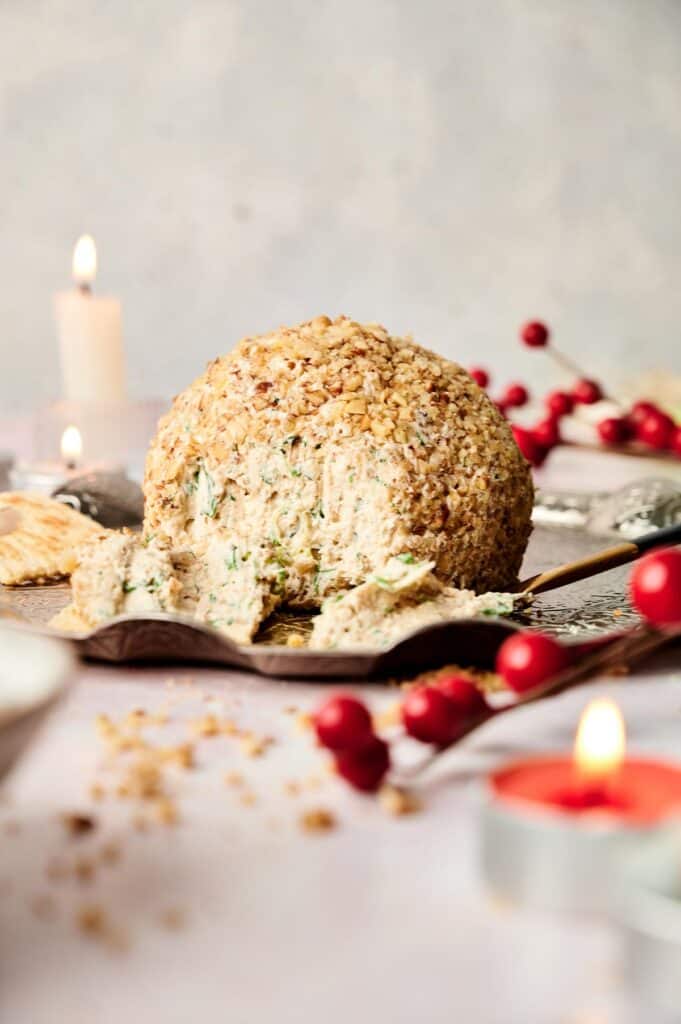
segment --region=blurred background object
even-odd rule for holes
[[[553,368],[517,348],[516,328],[529,317],[546,318],[561,346],[609,381],[659,366],[678,371],[681,290],[677,287],[681,92],[681,6],[666,0],[593,0],[582,6],[555,0],[491,0],[483,4],[427,0],[417,5],[391,0],[328,2],[260,0],[151,0],[122,12],[116,4],[45,1],[0,7],[0,122],[4,144],[0,178],[0,258],[2,265],[0,415],[38,406],[58,397],[57,348],[50,295],[69,286],[69,254],[78,235],[91,231],[101,251],[97,293],[121,298],[130,396],[172,395],[240,337],[323,312],[379,320],[468,365],[486,359],[503,380],[532,373],[535,386],[560,385]]]

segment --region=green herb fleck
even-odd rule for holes
[[[327,569],[323,569],[318,565],[316,568],[315,574],[313,580],[313,587],[315,593],[319,593],[320,579],[321,575],[332,573],[335,571],[333,568]]]

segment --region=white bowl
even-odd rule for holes
[[[26,747],[40,724],[62,695],[74,667],[74,659],[68,645],[57,640],[12,627],[0,626],[0,779],[6,774]]]

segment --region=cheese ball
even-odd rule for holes
[[[313,609],[331,595],[362,583],[394,557],[435,562],[434,574],[449,585],[481,591],[510,589],[515,583],[530,532],[533,491],[531,473],[498,409],[460,366],[403,338],[391,336],[378,324],[321,316],[300,325],[241,340],[233,351],[215,361],[175,402],[161,421],[147,458],[145,477],[145,532],[159,543],[206,558],[206,551],[220,552],[214,571],[246,566],[282,604]]]

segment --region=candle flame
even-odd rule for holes
[[[68,425],[64,431],[61,440],[60,448],[63,461],[69,466],[75,466],[82,454],[82,437],[78,428],[73,425]]]
[[[624,719],[616,703],[608,699],[595,699],[589,703],[582,714],[577,731],[574,749],[574,760],[580,775],[591,780],[606,779],[611,777],[616,773],[624,758],[626,744]]]
[[[90,286],[94,281],[97,270],[97,253],[94,239],[89,235],[82,235],[78,240],[75,246],[73,256],[73,276],[76,283],[82,287]]]

